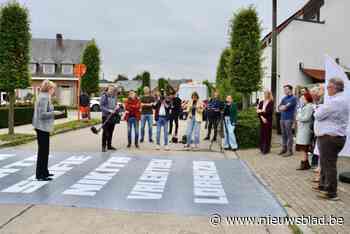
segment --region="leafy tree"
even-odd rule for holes
[[[3,6],[0,12],[0,89],[8,93],[9,97],[9,106],[8,127],[10,136],[14,134],[14,115],[15,93],[15,89],[22,89],[27,88],[30,84],[30,74],[29,69],[30,55],[29,57],[30,49],[30,41],[31,39],[28,10],[15,1],[11,1]]]
[[[261,34],[261,27],[255,7],[250,6],[250,7],[241,9],[238,13],[234,14],[232,21],[231,19],[230,42],[230,47],[231,51],[228,63],[228,75],[234,87],[243,97],[243,109],[248,108],[250,95],[253,92],[259,91],[261,87],[262,69],[262,57]]]
[[[165,78],[159,78],[158,81],[158,90],[160,90],[164,89],[165,91],[168,82],[167,81]]]
[[[150,73],[148,71],[144,71],[142,74],[142,86],[144,87],[148,86],[146,87],[150,87],[150,83],[151,77]]]
[[[203,81],[202,83],[207,86],[209,97],[211,97],[213,92],[215,89],[212,83],[211,83],[207,80]]]
[[[132,80],[142,80],[142,75],[141,74],[137,74]]]
[[[100,63],[100,51],[94,39],[85,47],[82,58],[82,63],[86,65],[87,69],[86,73],[85,74],[82,78],[81,86],[82,90],[86,92],[91,95],[93,93],[97,93],[99,90],[99,85]]]
[[[119,74],[115,80],[114,81],[114,82],[121,81],[127,81],[128,79],[129,78],[125,75]]]

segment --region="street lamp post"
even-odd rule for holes
[[[277,101],[277,91],[276,93],[277,87],[277,0],[272,0],[273,4],[272,21],[272,54],[271,73],[271,91],[275,101],[275,105],[278,100]]]

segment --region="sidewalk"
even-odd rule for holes
[[[15,133],[30,134],[35,134],[32,124],[28,124],[26,125],[15,126]],[[68,113],[67,118],[66,118],[55,120],[55,124],[59,124],[69,122],[77,119],[77,112],[75,111],[68,111]],[[91,114],[91,118],[99,118],[101,114],[100,112],[92,112]],[[4,128],[0,129],[0,134],[7,134],[8,132],[8,128]]]
[[[338,183],[338,194],[341,200],[336,202],[322,200],[316,197],[317,193],[311,190],[313,183],[310,182],[314,175],[313,170],[305,171],[297,171],[296,169],[299,165],[301,158],[299,154],[289,158],[283,158],[277,155],[279,151],[279,136],[274,135],[272,153],[263,157],[257,149],[238,151],[239,158],[245,161],[248,165],[266,184],[277,196],[284,206],[292,208],[296,212],[298,216],[304,215],[306,216],[321,217],[325,215],[331,215],[344,218],[344,225],[330,226],[310,226],[315,233],[350,233],[350,184]],[[338,163],[338,172],[350,171],[350,158],[339,158]]]

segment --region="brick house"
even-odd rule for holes
[[[74,65],[80,63],[82,54],[84,49],[89,42],[88,40],[75,40],[65,39],[64,41],[62,34],[57,34],[55,39],[41,39],[33,38],[31,42],[31,54],[30,69],[32,78],[31,79],[31,87],[17,91],[17,97],[21,99],[25,98],[30,93],[37,96],[40,85],[43,80],[48,79],[56,83],[57,87],[55,95],[58,103],[62,105],[73,106],[77,103],[77,78],[74,77],[73,72]]]

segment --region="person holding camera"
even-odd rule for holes
[[[197,92],[193,92],[191,96],[192,100],[187,104],[187,110],[188,116],[186,136],[186,148],[190,148],[191,145],[193,141],[192,138],[193,132],[194,134],[194,140],[195,148],[199,148],[200,139],[200,135],[201,123],[203,121],[203,117],[202,115],[204,110],[204,106],[203,102],[199,99],[199,96]]]
[[[157,134],[156,138],[157,142],[157,150],[160,150],[160,142],[161,128],[163,128],[165,150],[170,150],[168,146],[168,124],[170,116],[170,101],[165,96],[164,90],[161,90],[160,98],[159,99],[155,104],[155,118],[157,125]]]
[[[141,118],[141,103],[138,97],[137,96],[135,91],[131,90],[129,93],[129,96],[125,103],[125,111],[126,109],[125,120],[127,121],[128,131],[128,143],[127,148],[130,148],[132,143],[132,130],[134,129],[134,137],[135,148],[139,148],[138,140],[139,134],[139,122]]]
[[[111,118],[110,115],[116,114],[117,110],[118,112],[117,98],[114,86],[110,85],[107,89],[107,91],[103,94],[101,98],[100,103],[102,114],[102,122],[104,123],[102,139],[102,152],[106,152],[108,148],[108,150],[116,150],[116,148],[112,146],[112,139],[115,126],[116,123],[115,118]]]
[[[37,136],[38,149],[36,169],[36,179],[40,181],[48,181],[52,180],[53,174],[50,174],[48,168],[48,163],[50,140],[50,132],[53,130],[55,114],[56,116],[62,113],[58,111],[54,111],[54,107],[51,101],[51,98],[55,92],[56,86],[54,83],[48,80],[44,80],[41,85],[40,92],[37,100],[35,104],[33,119],[32,124],[36,132]]]

